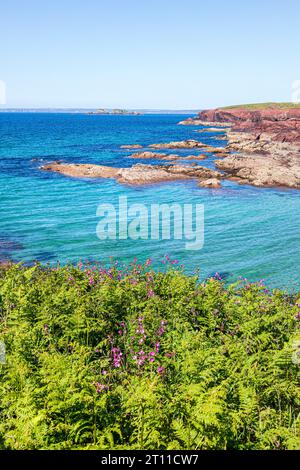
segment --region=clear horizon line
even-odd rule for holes
[[[141,111],[150,110],[154,111],[163,110],[171,110],[176,111],[180,110],[197,111],[204,108],[146,108],[148,107],[142,108],[133,108],[111,107],[113,108],[107,107],[102,108],[96,107],[90,107],[58,106],[14,106],[6,107],[2,106],[0,106],[0,110],[19,109],[69,109],[96,110],[100,109],[109,110],[114,110],[137,111]]]

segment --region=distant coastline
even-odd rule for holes
[[[122,109],[112,109],[114,110],[105,109],[101,108],[94,111],[90,111],[86,113],[89,115],[142,115],[143,113],[139,111]]]
[[[88,113],[96,114],[97,108],[0,108],[0,113],[52,113],[75,114],[90,114]],[[132,109],[127,113],[150,114],[169,114],[196,115],[201,109],[193,110],[179,110],[157,109]],[[100,113],[105,115],[116,114],[118,113],[113,113],[113,109],[108,108],[105,109],[106,113]]]

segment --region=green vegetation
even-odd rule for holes
[[[128,268],[117,265],[109,269],[89,266],[51,268],[41,266],[25,267],[14,265],[0,269],[0,340],[6,345],[6,364],[0,364],[0,448],[5,449],[300,449],[300,401],[299,378],[300,352],[299,332],[300,316],[296,297],[278,291],[268,292],[263,283],[249,284],[245,279],[226,288],[220,279],[213,278],[201,283],[194,277],[186,276],[168,260],[169,266],[162,272],[152,272],[150,260],[143,266],[135,262]]]
[[[285,103],[284,103],[269,102],[265,103],[245,104],[228,106],[220,108],[221,109],[240,109],[238,108],[251,110],[260,109],[270,108],[279,109],[283,109],[300,108],[300,103],[287,102]]]

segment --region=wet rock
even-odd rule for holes
[[[142,148],[142,146],[138,144],[131,144],[129,145],[124,145],[120,146],[120,148],[125,149],[138,149]]]
[[[222,174],[217,171],[197,165],[196,166],[179,164],[157,165],[136,164],[129,168],[114,168],[100,165],[80,164],[52,164],[41,167],[41,170],[57,172],[69,176],[83,178],[114,178],[120,183],[140,185],[143,184],[151,184],[159,182],[192,179],[206,180],[212,178],[222,178]]]
[[[221,178],[221,173],[201,166],[196,166],[176,164],[172,165],[151,165],[137,164],[130,168],[120,169],[117,179],[120,183],[135,184],[137,185],[142,184],[151,184],[160,182],[190,179],[196,178],[197,179],[207,179],[212,177]]]
[[[212,188],[219,188],[221,187],[220,180],[216,178],[211,178],[206,180],[200,181],[199,186],[203,187]]]
[[[200,133],[210,132],[211,134],[212,132],[217,133],[223,133],[224,131],[225,130],[218,127],[207,127],[199,130],[194,131]]]
[[[265,186],[269,187],[276,186],[281,186],[295,188],[300,188],[300,155],[296,156],[293,154],[283,156],[266,154],[267,155],[255,154],[249,155],[232,155],[223,160],[217,160],[215,163],[217,168],[226,172],[226,177],[240,183],[249,184],[256,186]]]
[[[62,164],[54,162],[50,164],[42,166],[41,169],[45,171],[51,171],[63,174],[64,175],[73,177],[92,178],[112,178],[116,177],[119,170],[118,168],[109,167],[100,165],[86,164]]]
[[[231,126],[233,125],[229,122],[206,121],[205,116],[204,115],[204,119],[197,117],[193,118],[189,118],[178,123],[178,125],[191,125],[198,126],[215,127],[213,128],[220,127],[226,128]],[[208,129],[203,129],[204,132]],[[199,116],[201,116],[201,113],[199,113]]]
[[[230,154],[227,152],[219,152],[218,154],[217,152],[217,157],[220,158],[224,158],[228,156]]]
[[[203,160],[207,158],[207,155],[205,154],[200,154],[198,155],[190,155],[185,157],[181,157],[182,160]]]
[[[198,141],[194,140],[185,140],[187,141],[173,142],[168,143],[154,144],[150,145],[151,148],[160,149],[201,149],[208,152],[215,154],[222,153],[230,153],[230,152],[229,148],[223,147],[214,147]]]
[[[202,154],[198,155],[190,155],[186,156],[182,155],[182,156],[174,154],[168,154],[155,152],[145,151],[146,152],[141,152],[135,153],[129,156],[130,158],[139,159],[155,159],[171,161],[174,160],[183,160],[181,161],[190,160],[202,160],[208,157],[207,156],[207,155]]]
[[[147,151],[143,152],[140,152],[130,155],[130,158],[145,159],[152,159],[171,160],[176,160],[181,157],[178,155],[168,155],[164,153],[160,153],[154,152]]]
[[[150,148],[161,149],[179,149],[202,148],[206,146],[206,145],[198,141],[190,139],[191,140],[179,141],[175,141],[167,143],[162,143],[152,144],[149,146]]]

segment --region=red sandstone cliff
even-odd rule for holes
[[[257,134],[266,133],[272,135],[272,139],[281,142],[291,142],[300,143],[300,107],[288,109],[272,107],[268,107],[260,109],[250,109],[239,107],[238,108],[205,110],[199,113],[195,121],[213,122],[233,123],[232,130],[238,132],[249,132]]]

